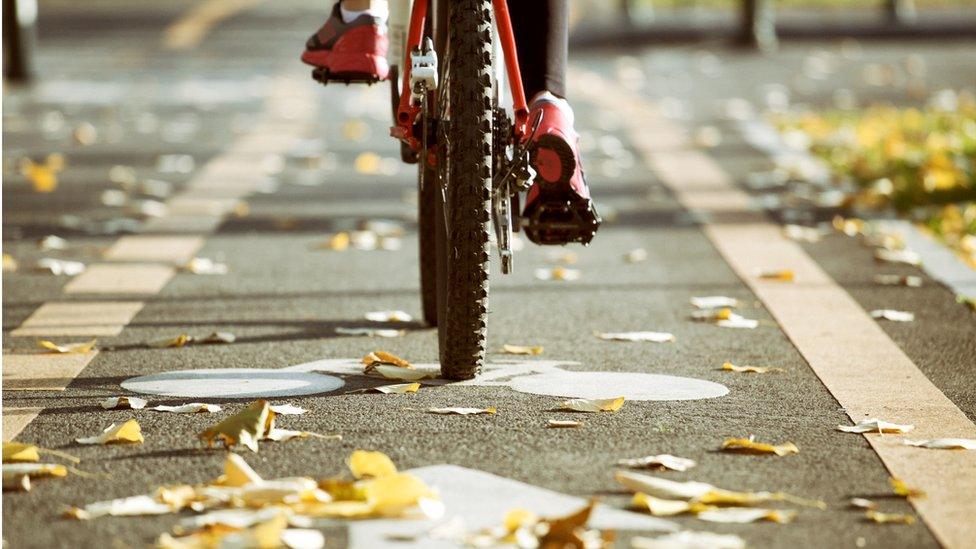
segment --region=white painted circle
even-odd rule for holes
[[[724,385],[705,380],[667,375],[640,373],[555,371],[555,372],[517,377],[507,383],[515,390],[528,393],[564,397],[597,399],[624,396],[627,400],[658,401],[693,400],[720,397],[725,395],[730,391]]]
[[[120,383],[123,388],[137,393],[192,398],[265,398],[295,396],[317,394],[333,391],[345,385],[344,380],[334,376],[285,370],[231,368],[233,369],[209,369],[174,371],[131,378]]]

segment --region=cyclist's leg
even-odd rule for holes
[[[568,54],[568,34],[569,0],[534,0],[509,2],[509,11],[515,37],[525,96],[531,99],[546,91],[564,99],[566,95],[566,70]]]
[[[525,94],[530,98],[530,121],[541,115],[542,119],[532,143],[530,161],[537,176],[527,195],[523,216],[530,218],[526,232],[531,241],[544,244],[562,244],[573,241],[588,243],[601,223],[590,199],[590,194],[583,175],[578,142],[579,138],[573,127],[574,115],[566,99],[566,73],[568,58],[568,30],[569,0],[534,0],[508,3],[510,11]]]

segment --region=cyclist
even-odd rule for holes
[[[509,11],[514,33],[524,91],[529,99],[530,121],[541,112],[542,120],[530,146],[530,162],[537,176],[528,192],[523,216],[531,217],[546,204],[570,202],[580,217],[580,226],[595,229],[599,221],[582,171],[578,135],[574,129],[574,113],[566,99],[566,74],[568,51],[568,32],[569,0],[517,0],[509,3]],[[375,0],[341,0],[334,5],[330,16],[322,27],[308,39],[301,60],[308,64],[328,70],[332,74],[354,75],[366,79],[386,79],[388,75],[386,21],[386,3]],[[560,244],[565,242],[553,241],[550,234],[545,243]],[[531,232],[527,235],[538,242]]]

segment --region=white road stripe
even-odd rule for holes
[[[63,290],[66,294],[156,294],[176,275],[173,265],[186,262],[202,247],[205,235],[216,230],[225,214],[236,206],[238,200],[260,186],[265,178],[262,163],[265,155],[283,154],[309,130],[316,107],[312,85],[303,77],[283,75],[273,80],[262,118],[252,127],[250,134],[242,136],[224,153],[204,165],[182,192],[170,199],[170,215],[150,220],[143,224],[142,232],[177,232],[187,236],[123,236],[106,252],[106,260],[155,263],[96,263],[66,284]],[[34,312],[12,335],[19,336],[96,335],[116,336],[144,305],[138,301],[125,302],[47,303]],[[84,355],[8,354],[3,355],[3,387],[12,390],[63,390],[96,355],[98,351]],[[44,409],[5,407],[2,416],[2,435],[4,440],[12,440]]]
[[[815,372],[853,421],[873,416],[916,425],[915,435],[924,438],[949,437],[976,438],[976,426],[923,374],[867,313],[794,242],[783,238],[779,227],[761,213],[749,210],[749,198],[710,157],[698,151],[654,148],[642,135],[646,127],[680,136],[684,131],[659,115],[644,100],[602,80],[599,85],[587,88],[595,100],[608,101],[627,111],[630,133],[644,159],[685,207],[706,217],[704,231],[728,263],[761,300]],[[896,437],[866,437],[891,474],[928,493],[928,498],[910,500],[939,541],[948,548],[968,548],[976,537],[976,498],[976,459],[964,452],[934,452],[906,446]],[[766,268],[793,269],[797,280],[792,284],[759,279],[755,271]]]

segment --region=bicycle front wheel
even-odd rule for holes
[[[491,105],[492,89],[491,66],[491,2],[487,0],[454,0],[450,5],[445,76],[441,83],[446,86],[446,143],[440,143],[446,187],[445,216],[446,228],[438,236],[445,240],[440,248],[444,268],[439,269],[439,312],[438,317],[441,371],[444,377],[457,380],[470,379],[477,374],[485,359],[489,284],[489,245],[491,177]]]

